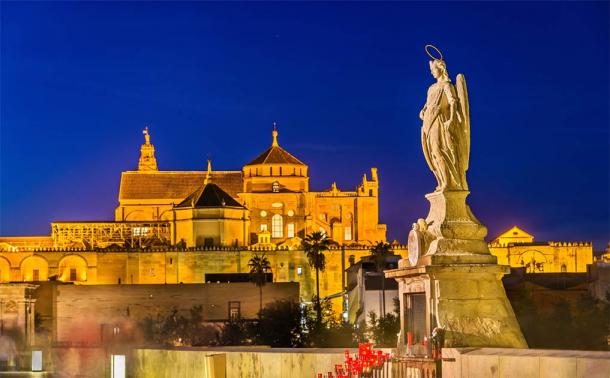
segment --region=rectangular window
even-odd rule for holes
[[[260,231],[267,231],[268,229],[267,224],[261,224],[260,227]]]
[[[303,271],[301,266],[298,266],[297,269],[297,275],[302,275]]]
[[[228,315],[230,320],[234,321],[239,319],[241,315],[240,312],[240,302],[238,301],[229,301],[229,311]]]
[[[411,333],[413,343],[418,344],[422,343],[424,337],[427,333],[426,326],[426,318],[427,314],[426,303],[426,297],[424,293],[409,293],[405,294],[405,303],[407,307],[405,310],[405,322],[408,333]],[[404,335],[406,342],[409,335]]]
[[[149,232],[149,228],[147,227],[133,227],[132,230],[133,236],[146,236]]]
[[[34,269],[33,271],[32,278],[33,281],[40,281],[40,276],[39,271],[38,269]]]
[[[352,240],[352,230],[351,226],[346,226],[344,229],[344,240],[347,241]]]
[[[294,223],[291,223],[287,224],[287,235],[289,238],[293,238],[295,235],[295,230]]]
[[[70,276],[69,280],[72,281],[77,281],[77,270],[75,268],[71,268],[70,271]]]

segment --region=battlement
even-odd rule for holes
[[[228,252],[245,252],[249,251],[253,252],[282,251],[300,250],[301,249],[291,249],[286,246],[265,247],[247,246],[248,247],[240,246],[236,247],[230,246],[215,246],[183,247],[169,245],[163,246],[137,247],[129,248],[112,245],[105,248],[97,247],[93,248],[81,247],[47,247],[28,249],[20,249],[20,252],[29,251],[38,253],[51,252],[59,252],[63,253],[68,252],[92,252],[96,253],[101,252],[117,252],[140,253],[167,252],[197,252],[202,251],[219,252],[223,251]],[[333,245],[329,247],[329,251],[339,251],[343,249],[347,251],[359,251],[370,250],[371,245],[357,245],[353,244],[348,246]],[[399,244],[392,244],[392,250],[396,252],[407,252],[407,245]]]
[[[580,241],[576,242],[556,242],[552,241],[542,242],[525,242],[521,243],[517,242],[505,243],[500,243],[496,241],[493,241],[487,244],[490,247],[498,247],[503,248],[517,246],[540,246],[563,247],[591,247],[593,242],[584,242]]]

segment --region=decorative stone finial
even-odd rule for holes
[[[145,144],[149,145],[150,143],[150,136],[148,128],[148,126],[146,126],[143,131],[143,132],[145,139]]]
[[[273,128],[272,135],[273,139],[272,146],[279,146],[277,138],[278,138],[277,124],[274,120],[273,124]]]
[[[210,183],[211,181],[212,168],[211,159],[208,159],[207,162],[207,169],[206,176],[204,181],[204,185],[206,185]]]
[[[142,131],[145,139],[145,143],[141,145],[140,154],[138,169],[140,171],[158,171],[157,162],[156,162],[154,146],[150,142],[150,135],[148,125]]]

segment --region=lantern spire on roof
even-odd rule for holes
[[[272,135],[273,139],[272,146],[279,146],[277,138],[278,138],[277,124],[274,120],[273,124],[273,128]]]
[[[204,185],[206,185],[210,183],[211,181],[212,167],[211,160],[212,159],[208,158],[207,163],[207,169],[206,176],[204,181]]]

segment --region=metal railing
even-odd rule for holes
[[[437,360],[429,358],[419,357],[397,357],[392,360],[392,378],[441,378],[441,360]]]

